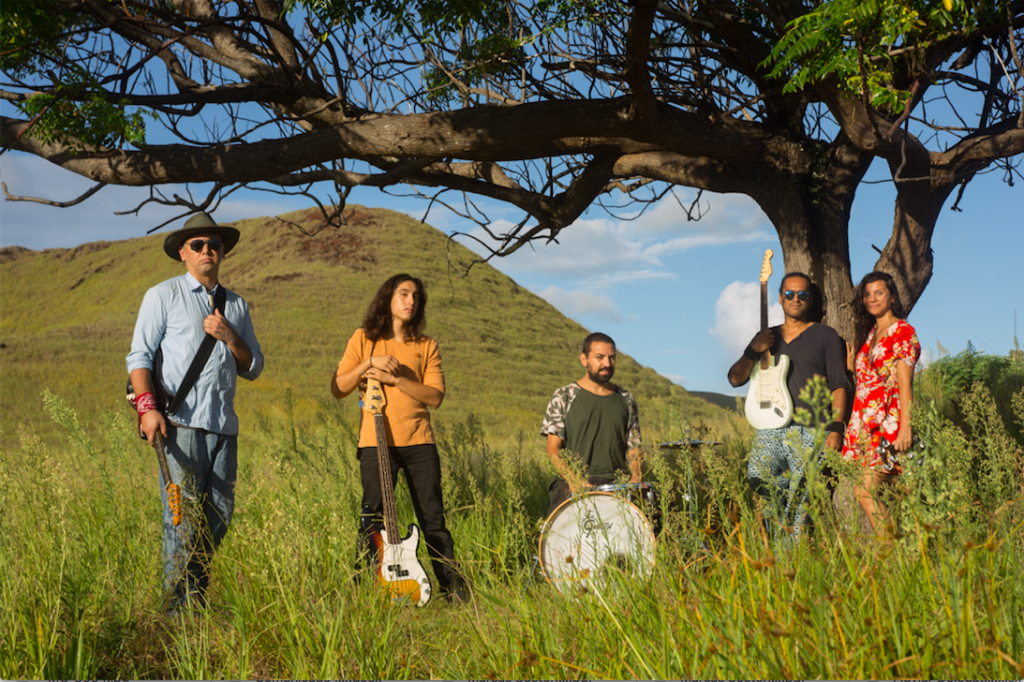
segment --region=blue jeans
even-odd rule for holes
[[[756,430],[747,468],[748,480],[755,492],[767,500],[764,514],[769,535],[774,539],[782,538],[795,540],[800,536],[807,514],[808,497],[805,486],[806,453],[814,447],[814,430],[797,425],[782,428]],[[795,437],[798,446],[796,450],[789,441]]]
[[[225,536],[233,514],[237,471],[237,436],[177,427],[169,424],[165,447],[171,478],[181,489],[182,520],[178,526],[173,525],[173,517],[168,505],[168,495],[162,473],[159,478],[163,511],[163,588],[172,610],[190,599],[197,599],[202,606],[209,581],[209,564],[213,553]]]

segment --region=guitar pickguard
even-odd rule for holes
[[[786,384],[790,361],[788,356],[782,355],[774,359],[767,369],[762,369],[759,363],[755,363],[750,375],[750,386],[745,405],[745,415],[752,426],[757,429],[782,428],[791,422],[794,410],[793,403]]]
[[[409,525],[409,534],[398,543],[392,544],[388,542],[387,530],[374,526],[370,529],[369,536],[374,555],[375,571],[378,581],[388,592],[393,602],[409,601],[423,607],[430,600],[431,588],[429,580],[417,557],[419,538],[418,527]]]

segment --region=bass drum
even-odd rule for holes
[[[631,578],[647,579],[652,575],[655,561],[655,538],[651,524],[640,509],[625,498],[606,492],[589,492],[570,498],[555,509],[542,528],[539,547],[540,562],[545,577],[563,593],[577,595],[606,589],[612,568]]]

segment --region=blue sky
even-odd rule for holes
[[[561,234],[560,243],[526,248],[492,264],[590,330],[606,332],[616,339],[619,349],[690,390],[735,394],[724,375],[758,327],[758,275],[766,248],[774,249],[772,288],[783,269],[781,249],[772,225],[752,200],[739,195],[705,195],[701,201],[707,213],[697,222],[688,221],[682,208],[671,196],[636,220],[617,220],[594,208]],[[1024,194],[1019,186],[1009,188],[995,171],[978,177],[967,188],[959,213],[944,208],[933,241],[935,270],[930,284],[910,316],[928,357],[934,357],[940,344],[953,353],[963,350],[969,341],[985,353],[1006,354],[1014,344],[1015,313],[1022,318],[1018,327],[1024,333],[1024,286],[1021,282],[1021,262],[1024,255]],[[34,249],[70,247],[86,242],[143,236],[147,230],[175,214],[165,209],[146,206],[137,215],[117,216],[114,212],[132,210],[149,196],[149,189],[107,187],[82,204],[64,209],[23,202],[0,201],[0,246],[19,245]],[[883,247],[890,234],[895,193],[884,166],[877,161],[855,200],[850,227],[852,269],[856,279],[873,269],[876,254],[871,244]],[[92,185],[89,181],[28,155],[9,152],[0,157],[0,178],[12,195],[28,195],[63,201],[72,200]],[[269,194],[239,191],[222,204],[215,217],[221,221],[278,214],[310,206],[307,199],[290,200]],[[395,198],[368,188],[354,191],[348,202],[402,211],[420,219],[427,206],[420,200]],[[472,232],[476,226],[443,209],[433,209],[427,222],[444,231]],[[511,206],[484,204],[497,229],[520,216]],[[689,189],[675,190],[684,205],[696,195]],[[773,324],[782,319],[777,304],[770,315]],[[164,188],[166,194],[185,188]]]

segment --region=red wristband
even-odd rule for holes
[[[136,398],[136,408],[139,415],[141,416],[148,412],[156,409],[157,407],[155,396],[152,392],[148,392],[140,394]]]

